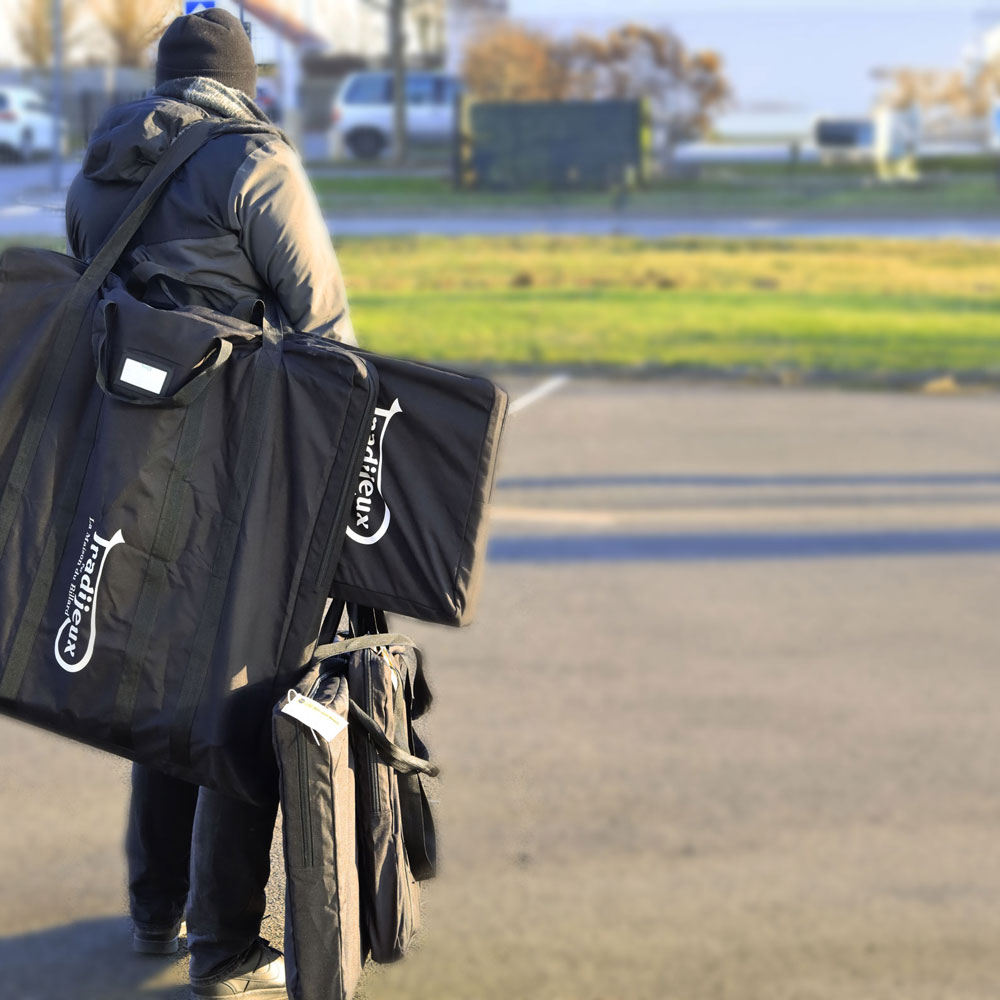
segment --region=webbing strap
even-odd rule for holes
[[[112,715],[112,740],[119,748],[134,749],[132,726],[142,668],[160,604],[166,589],[168,567],[173,558],[177,532],[182,515],[187,482],[201,439],[207,396],[200,394],[186,411],[177,450],[165,491],[159,519],[125,650],[124,659]]]
[[[5,553],[11,530],[32,470],[39,445],[67,366],[81,335],[90,336],[84,328],[92,298],[148,214],[172,175],[215,134],[218,125],[210,120],[193,125],[180,133],[137,191],[119,223],[52,321],[59,327],[33,395],[31,407],[0,502],[0,560]],[[43,548],[43,555],[35,569],[26,605],[0,680],[0,696],[13,697],[19,687],[75,511],[76,503],[87,467],[79,458],[90,454],[88,445],[96,431],[99,410],[96,406],[91,422],[77,430],[80,445],[74,458],[71,473],[64,479]]]
[[[398,776],[402,820],[403,838],[411,871],[416,881],[424,881],[434,877],[437,873],[436,856],[436,835],[429,803],[420,774]]]
[[[188,159],[213,137],[229,130],[217,119],[209,118],[192,124],[181,130],[162,156],[153,167],[124,210],[118,222],[82,276],[80,284],[88,289],[88,297],[102,285],[124,252],[173,176]]]
[[[204,689],[219,625],[219,619],[226,597],[238,540],[264,430],[270,415],[269,401],[279,368],[280,352],[275,349],[275,333],[265,324],[263,341],[255,359],[246,416],[241,437],[232,481],[217,539],[212,575],[186,668],[170,738],[170,759],[185,768],[191,765],[190,742],[196,711]]]
[[[400,773],[398,777],[403,838],[411,871],[416,881],[424,881],[436,875],[436,842],[432,816],[419,773]],[[413,690],[408,671],[401,690],[396,693],[394,711],[395,716],[394,741],[402,750],[418,759],[428,759],[427,749],[413,730],[409,710],[413,702]]]
[[[348,639],[317,646],[314,651],[313,658],[318,661],[337,656],[343,655],[360,650],[394,646],[417,648],[416,642],[403,634],[395,633],[380,633],[378,634],[368,634]]]
[[[378,755],[385,764],[400,774],[425,774],[431,777],[438,777],[439,771],[437,766],[404,750],[386,736],[382,727],[352,699],[350,705],[349,718],[362,728],[371,741]]]
[[[318,635],[316,649],[335,641],[343,617],[345,602],[329,598],[327,604],[322,623]]]

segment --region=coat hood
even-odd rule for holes
[[[208,112],[192,104],[158,96],[152,96],[139,101],[112,108],[100,122],[90,140],[82,165],[82,175],[91,180],[107,182],[121,181],[134,183],[141,182],[184,127],[210,116]]]

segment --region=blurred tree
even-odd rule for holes
[[[51,66],[53,52],[52,21],[52,0],[23,0],[17,7],[13,28],[17,44],[32,67],[41,68]],[[70,2],[62,5],[62,35],[64,52],[71,47],[78,37],[78,25],[82,4]]]
[[[506,25],[479,36],[467,47],[464,60],[463,76],[472,95],[482,100],[511,101],[565,100],[569,95],[569,75],[565,50],[546,36],[515,25]]]
[[[987,117],[992,111],[994,103],[1000,95],[1000,58],[994,58],[977,67],[964,87],[963,99],[968,114],[979,117]]]
[[[115,64],[126,67],[139,67],[146,63],[151,44],[162,32],[168,20],[179,14],[179,4],[174,0],[96,0],[94,7],[97,19],[112,43]]]
[[[670,31],[629,24],[611,31],[604,39],[582,34],[569,45],[562,60],[569,70],[569,95],[586,99],[609,98],[641,98],[649,101],[655,121],[667,131],[667,147],[671,149],[679,142],[703,134],[709,129],[714,114],[723,107],[732,94],[724,73],[721,56],[711,51],[689,52],[679,38]]]
[[[990,112],[995,98],[1000,95],[1000,59],[979,64],[970,71],[929,69],[893,68],[876,70],[873,75],[888,82],[888,86],[879,96],[878,102],[881,106],[899,110],[915,108],[932,120],[936,117],[972,119],[986,117]]]

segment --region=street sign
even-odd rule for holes
[[[185,0],[184,9],[185,14],[191,14],[201,10],[211,9],[216,7],[216,0]]]

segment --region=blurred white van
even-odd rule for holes
[[[39,154],[51,154],[53,150],[53,127],[55,119],[45,99],[35,91],[25,87],[0,86],[0,157],[9,159],[13,157],[28,161]]]
[[[349,154],[363,160],[375,160],[389,147],[392,138],[394,89],[392,73],[387,72],[361,72],[346,76],[335,96],[332,108],[333,127],[331,153],[335,158]],[[455,127],[456,99],[461,90],[461,82],[457,77],[437,72],[410,72],[406,78],[407,139],[414,144],[445,142],[452,136]]]

